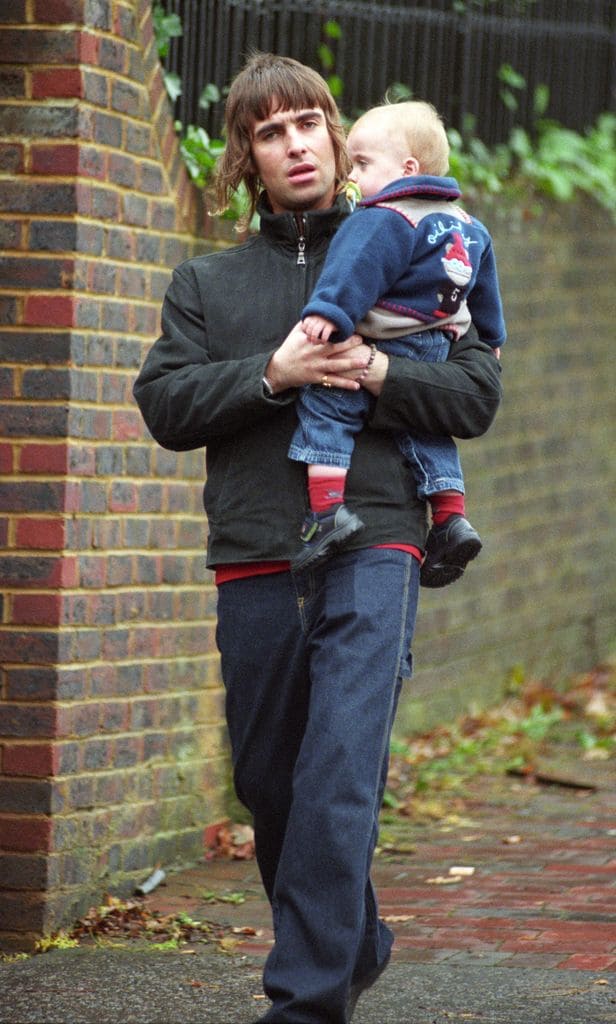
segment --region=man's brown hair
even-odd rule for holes
[[[234,79],[228,94],[225,110],[226,147],[216,170],[216,197],[221,210],[227,207],[233,194],[243,181],[248,192],[250,207],[244,220],[249,221],[255,210],[261,187],[258,174],[253,163],[251,149],[251,135],[254,122],[265,120],[276,110],[282,111],[321,108],[334,147],[337,188],[345,181],[350,169],[350,163],[346,154],[345,135],[336,104],[325,81],[316,71],[293,59],[268,53],[254,52]]]

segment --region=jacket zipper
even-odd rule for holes
[[[306,241],[304,233],[305,225],[305,219],[303,215],[296,215],[295,221],[298,233],[297,254],[296,266],[305,266],[306,264],[305,252],[306,246]]]

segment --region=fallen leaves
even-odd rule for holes
[[[254,830],[250,825],[240,824],[222,825],[216,834],[214,846],[209,852],[208,859],[222,859],[245,860],[253,859],[255,855]]]
[[[483,1020],[483,1014],[476,1014],[472,1012],[460,1011],[448,1012],[450,1011],[442,1011],[444,1018],[451,1018],[455,1017],[456,1020]]]
[[[461,877],[452,877],[439,875],[432,877],[426,879],[426,884],[433,885],[449,885],[458,883],[462,881]]]
[[[443,885],[449,885],[459,883],[464,880],[464,878],[473,876],[475,872],[475,866],[450,866],[447,877],[440,875],[426,879],[426,884]]]
[[[569,680],[566,686],[556,685],[544,680],[525,680],[520,673],[511,678],[508,696],[500,705],[483,711],[465,714],[449,725],[441,725],[423,734],[392,742],[390,765],[383,815],[412,818],[415,823],[452,820],[455,816],[462,817],[466,804],[465,784],[478,775],[503,776],[508,773],[515,774],[532,784],[572,785],[578,788],[597,788],[588,779],[591,765],[582,773],[582,762],[604,762],[616,755],[616,664],[609,663]],[[547,750],[563,751],[570,764],[579,766],[576,772],[547,770],[541,760]]]
[[[221,947],[228,935],[228,929],[210,921],[197,921],[185,913],[161,915],[148,909],[145,900],[137,897],[125,901],[107,894],[102,905],[90,909],[84,917],[77,921],[70,934],[71,940],[103,939],[108,941],[145,939],[160,949],[177,949],[182,943],[202,942],[213,943]]]
[[[221,952],[229,954],[235,952],[240,940],[229,936],[225,936],[219,940],[218,947]]]
[[[225,903],[235,905],[240,905],[246,902],[246,896],[244,892],[232,891],[227,890],[223,891],[206,890],[201,894],[201,898],[208,903]]]
[[[77,946],[78,942],[72,933],[68,934],[65,930],[61,930],[49,936],[41,936],[37,941],[35,945],[35,952],[40,953],[44,953],[56,949],[69,949]]]
[[[183,983],[191,987],[197,989],[206,989],[212,992],[219,992],[221,988],[221,984],[217,982],[204,981],[197,979],[188,979]]]

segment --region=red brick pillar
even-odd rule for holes
[[[0,505],[2,608],[0,643],[0,942],[17,949],[72,919],[105,890],[128,890],[158,862],[171,866],[199,856],[204,826],[222,817],[224,765],[221,694],[214,640],[214,594],[204,563],[205,523],[201,506],[202,453],[177,456],[160,450],[147,436],[132,397],[133,376],[157,330],[160,304],[172,267],[195,250],[196,199],[182,166],[152,36],[147,0],[14,0],[0,8],[0,434]]]

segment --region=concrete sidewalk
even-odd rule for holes
[[[391,965],[377,985],[359,1001],[353,1024],[442,1024],[472,1021],[488,1024],[616,1024],[616,785],[600,765],[594,773],[603,779],[597,790],[480,779],[467,789],[463,807],[453,805],[451,814],[413,824],[402,819],[384,825],[374,873],[383,913],[397,935]],[[225,954],[215,945],[194,944],[173,952],[154,952],[151,944],[127,941],[123,947],[85,945],[0,965],[0,1024],[192,1024],[247,1024],[265,1011],[260,971],[272,941],[271,920],[254,861],[213,860],[169,877],[146,901],[148,908],[160,914],[185,912],[194,919],[216,921],[236,946]]]

